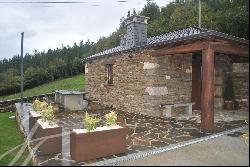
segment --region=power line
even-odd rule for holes
[[[84,1],[20,1],[22,2],[18,1],[20,2],[16,1],[2,1],[4,2],[0,2],[0,3],[11,4],[23,4],[23,3],[27,4],[31,3],[29,4],[64,4],[79,3],[88,3]]]

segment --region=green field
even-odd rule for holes
[[[10,164],[13,159],[17,154],[21,147],[19,147],[8,154],[6,156],[2,157],[1,156],[8,151],[17,146],[24,143],[24,137],[22,133],[20,132],[19,128],[15,119],[11,119],[8,117],[15,115],[15,113],[13,113],[7,112],[9,113],[0,113],[0,166],[6,166]],[[23,163],[27,157],[28,155],[28,150],[26,149],[24,153],[22,153],[20,157],[17,161],[17,162],[12,164],[12,166],[18,166],[23,165]],[[32,165],[31,160],[28,164],[28,165]]]
[[[48,93],[54,92],[52,91],[56,90],[64,89],[69,90],[77,90],[82,91],[84,90],[85,78],[83,75],[79,75],[73,77],[64,79],[49,83],[30,89],[24,91],[24,97],[26,97],[38,95]],[[16,94],[5,96],[0,96],[0,101],[3,100],[8,100],[13,99],[20,98],[20,93],[17,94]]]

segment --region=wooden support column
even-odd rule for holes
[[[196,102],[195,103],[193,107],[194,110],[201,110],[201,64],[197,64],[199,63],[195,64],[192,64],[192,102]]]
[[[209,49],[203,50],[202,55],[202,87],[201,106],[201,131],[206,133],[210,133],[213,132],[214,128],[214,50],[209,47],[207,48]]]

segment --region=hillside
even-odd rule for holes
[[[84,73],[84,63],[80,60],[85,57],[119,45],[121,37],[126,31],[126,27],[123,21],[127,17],[134,15],[140,15],[150,17],[148,24],[148,38],[177,30],[198,26],[198,4],[196,0],[175,0],[169,3],[164,6],[160,7],[154,2],[147,0],[144,5],[143,9],[134,9],[132,14],[129,10],[127,16],[122,17],[119,27],[107,37],[102,37],[96,42],[86,41],[85,44],[82,40],[79,44],[76,43],[72,46],[62,46],[55,49],[50,49],[46,51],[38,51],[36,50],[32,53],[27,53],[24,58],[24,78],[25,80],[24,87],[30,89],[46,83],[52,82],[64,78]],[[249,39],[249,0],[203,0],[201,5],[202,7],[202,28],[212,29],[239,37]],[[2,96],[20,92],[20,56],[16,55],[13,58],[0,60],[0,95]]]
[[[33,96],[41,94],[49,93],[55,90],[63,89],[70,90],[77,90],[82,91],[84,90],[85,82],[85,77],[82,75],[79,75],[72,77],[55,81],[50,83],[44,84],[40,86],[30,89],[25,90],[24,93],[24,97]],[[0,96],[0,101],[5,100],[20,98],[20,94],[18,93],[19,94],[14,94],[6,96]]]

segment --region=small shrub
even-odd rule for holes
[[[107,126],[111,126],[116,125],[117,118],[117,114],[113,111],[111,111],[111,112],[105,115],[106,120],[106,124]]]
[[[246,145],[249,146],[249,131],[248,133],[244,133],[242,136],[243,139]],[[245,123],[248,124],[249,124],[249,121],[245,120]]]
[[[37,112],[41,113],[41,111],[46,109],[48,107],[48,103],[44,102],[46,101],[42,102],[36,99],[33,103],[32,107],[33,105],[33,110]]]
[[[34,111],[39,111],[39,108],[40,102],[37,98],[33,103],[32,106]]]
[[[51,106],[49,106],[42,110],[41,115],[43,121],[46,122],[46,120],[49,124],[50,125],[54,125],[55,116],[54,115],[53,106],[49,105]]]
[[[95,130],[97,126],[97,125],[100,121],[100,119],[93,117],[91,117],[86,111],[86,114],[84,120],[83,119],[85,129],[89,132]]]

